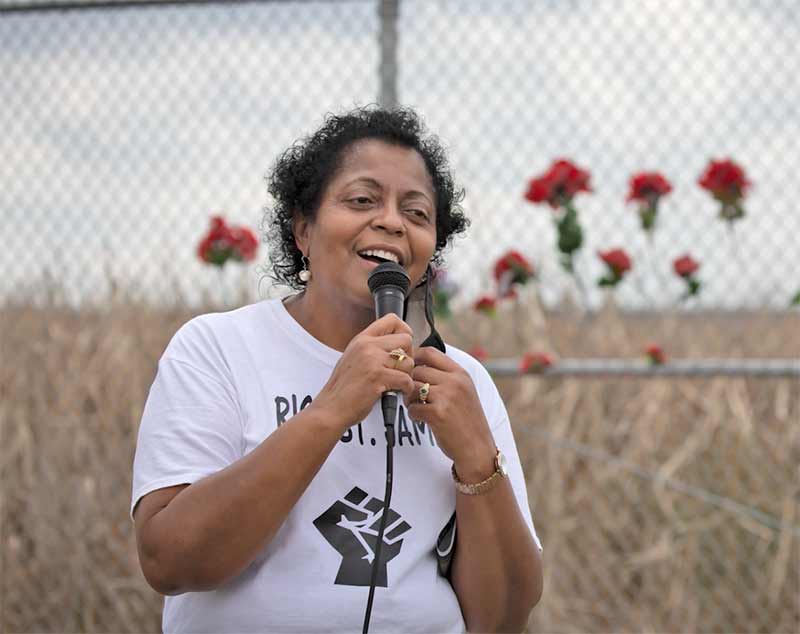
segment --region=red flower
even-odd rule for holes
[[[641,172],[631,177],[630,182],[630,190],[625,201],[629,202],[636,200],[644,203],[651,204],[661,196],[669,193],[672,189],[671,185],[662,174],[655,172]]]
[[[197,254],[200,259],[206,262],[210,262],[210,256],[213,242],[209,236],[205,236],[198,245],[197,250]]]
[[[614,288],[623,278],[624,274],[631,269],[631,260],[627,253],[622,249],[613,249],[605,252],[598,252],[599,257],[604,261],[608,268],[608,273],[599,279],[597,283],[601,287],[610,287]]]
[[[226,239],[230,237],[229,229],[223,217],[219,216],[211,216],[211,227],[208,235],[215,239]]]
[[[231,228],[228,226],[223,218],[219,216],[215,216],[211,218],[211,226],[208,235],[212,241],[218,241],[231,242]]]
[[[645,353],[647,357],[652,365],[660,365],[666,362],[666,358],[665,354],[660,346],[656,344],[650,344],[645,348]]]
[[[686,254],[674,261],[673,265],[675,273],[680,276],[685,278],[693,275],[699,268],[699,263],[693,259],[690,255]]]
[[[233,227],[230,231],[234,258],[239,261],[250,261],[255,259],[258,246],[258,241],[254,233],[249,229],[245,227]]]
[[[217,265],[222,266],[231,254],[231,237],[230,230],[221,216],[212,216],[210,223],[211,225],[209,231],[199,244],[197,251],[198,255],[204,262]]]
[[[530,276],[534,275],[534,271],[532,266],[522,254],[515,250],[511,250],[497,260],[494,269],[494,276],[496,281],[500,281],[502,275],[508,271],[512,271],[521,273]]]
[[[523,373],[541,371],[548,367],[552,366],[554,362],[553,358],[549,354],[542,352],[529,352],[524,355],[521,360],[519,366],[519,371]]]
[[[258,241],[254,233],[246,227],[228,226],[222,216],[212,216],[210,230],[203,238],[197,248],[198,257],[207,263],[222,267],[230,257],[238,261],[249,261],[255,258],[258,245]]]
[[[526,258],[520,253],[514,250],[510,250],[496,261],[494,268],[494,278],[498,285],[500,297],[514,297],[514,293],[511,287],[514,284],[525,284],[529,279],[535,275],[534,268]]]
[[[481,362],[485,361],[488,357],[488,353],[486,349],[480,345],[476,345],[469,350],[469,354]]]
[[[731,204],[740,200],[745,194],[747,189],[751,184],[747,179],[743,170],[740,166],[729,159],[716,161],[712,159],[698,182],[701,187],[709,191],[718,200],[726,204]]]
[[[474,304],[474,309],[478,311],[486,314],[492,316],[496,313],[496,298],[486,295],[479,298]]]
[[[603,252],[598,252],[599,257],[607,264],[616,277],[621,277],[625,273],[631,269],[632,265],[631,260],[627,253],[622,249],[617,248]]]
[[[681,297],[681,300],[685,300],[691,297],[698,295],[702,285],[701,281],[697,279],[694,275],[701,265],[688,254],[676,259],[673,263],[674,272],[685,281],[687,286],[686,291]]]
[[[560,159],[555,161],[543,175],[530,181],[529,188],[524,197],[532,203],[540,203],[545,202],[556,208],[569,201],[580,191],[591,192],[589,184],[590,174],[566,159]]]

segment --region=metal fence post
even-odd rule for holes
[[[379,72],[379,91],[378,102],[383,107],[393,107],[398,104],[397,93],[397,23],[400,0],[379,0],[380,33],[379,38],[380,53]]]

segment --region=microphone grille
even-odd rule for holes
[[[388,285],[395,286],[401,288],[404,295],[407,295],[410,284],[410,278],[404,269],[398,264],[394,262],[388,261],[380,264],[369,273],[368,284],[371,293],[374,295],[378,288]]]

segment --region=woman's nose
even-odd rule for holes
[[[379,208],[379,212],[375,217],[373,225],[376,227],[398,235],[403,235],[405,232],[405,222],[402,212],[397,204],[392,202],[387,202]]]

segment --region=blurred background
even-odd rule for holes
[[[546,591],[529,624],[530,632],[795,632],[800,630],[800,217],[800,48],[800,6],[793,0],[407,0],[187,2],[0,2],[0,215],[3,232],[0,285],[0,483],[0,629],[10,632],[159,631],[161,601],[139,572],[128,509],[131,465],[139,419],[159,356],[175,330],[193,315],[286,293],[269,280],[269,252],[263,243],[253,261],[214,267],[197,258],[197,248],[214,214],[258,232],[270,203],[264,179],[279,152],[320,125],[325,114],[372,103],[412,105],[447,146],[472,227],[446,257],[451,314],[440,319],[447,339],[481,357],[495,374],[512,416],[546,562]],[[560,266],[553,209],[524,199],[530,183],[563,157],[589,172],[592,192],[575,196],[585,238],[572,276]],[[697,184],[711,159],[736,161],[752,184],[742,199],[745,216],[729,223],[719,218],[720,203]],[[491,314],[473,311],[475,299],[495,292],[494,262],[511,248],[526,256],[537,275]],[[661,172],[673,189],[659,201],[658,225],[650,235],[641,229],[636,202],[626,202],[633,174]],[[596,285],[606,268],[596,252],[624,248],[632,269],[613,290]],[[689,298],[672,262],[688,253],[699,263],[700,292]],[[553,364],[539,375],[517,365],[524,352],[546,355]],[[664,352],[665,364],[653,364],[644,351],[654,345]],[[608,372],[617,361],[628,365],[625,377]]]

